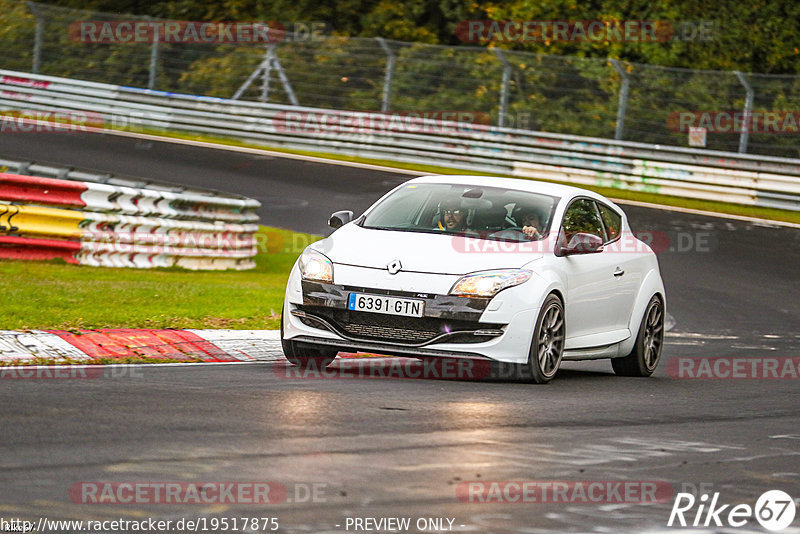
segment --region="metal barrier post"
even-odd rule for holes
[[[629,85],[629,76],[617,59],[609,59],[610,62],[620,76],[622,80],[620,91],[616,123],[615,136],[615,140],[622,140],[624,132],[624,122],[626,113]]]
[[[279,78],[290,101],[292,105],[297,106],[299,105],[297,99],[289,81],[285,74],[277,55],[277,51],[273,47],[272,56],[272,61],[273,65],[277,71]]]
[[[508,101],[508,96],[511,71],[511,66],[506,59],[501,49],[497,48],[494,48],[494,52],[503,65],[502,83],[501,87],[500,104],[498,123],[498,127],[503,127],[505,123],[505,118]]]
[[[256,69],[252,72],[248,78],[237,90],[232,97],[232,100],[238,100],[240,97],[249,87],[257,77],[258,75],[262,73],[268,63],[271,63],[271,58],[267,53],[267,56],[261,61]]]
[[[754,94],[752,87],[742,72],[738,71],[734,71],[739,80],[746,90],[746,96],[744,108],[744,119],[742,125],[742,130],[740,134],[739,146],[738,153],[746,153],[748,143],[750,126],[752,118],[751,117]]]
[[[154,33],[153,37],[153,41],[151,45],[151,49],[149,70],[148,90],[154,90],[156,85],[157,67],[159,52],[159,44],[158,25],[154,23],[153,28]]]
[[[394,69],[396,57],[393,51],[386,43],[384,39],[380,37],[375,37],[387,56],[387,63],[385,71],[381,110],[383,112],[387,112],[389,108],[392,83]]]
[[[37,74],[40,72],[41,64],[42,42],[43,41],[44,27],[45,20],[35,3],[31,2],[27,3],[29,9],[34,15],[36,18],[36,22],[34,42],[33,56],[32,73]]]
[[[268,102],[269,98],[270,81],[272,66],[272,59],[274,56],[274,44],[267,45],[267,50],[264,63],[263,61],[261,96],[261,102]]]
[[[271,69],[275,69],[287,95],[292,105],[299,106],[298,101],[289,81],[284,72],[277,55],[276,47],[274,43],[267,44],[265,57],[244,83],[239,88],[232,97],[232,100],[238,100],[244,92],[255,80],[260,73],[263,77],[262,79],[261,96],[261,102],[268,102]]]

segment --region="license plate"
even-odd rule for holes
[[[358,311],[416,317],[422,317],[424,313],[424,308],[425,302],[421,300],[355,293],[349,293],[348,309]]]

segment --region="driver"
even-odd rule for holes
[[[445,230],[455,232],[464,231],[466,228],[466,222],[465,211],[460,206],[460,201],[456,199],[453,199],[444,201],[440,204],[441,220],[437,222],[439,230]]]

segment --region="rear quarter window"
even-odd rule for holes
[[[601,216],[606,232],[606,242],[612,241],[618,237],[621,230],[622,218],[617,212],[602,204],[598,203],[598,205]]]

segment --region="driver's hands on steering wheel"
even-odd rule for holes
[[[533,237],[541,237],[541,235],[536,227],[532,226],[523,226],[522,231],[526,236]]]

